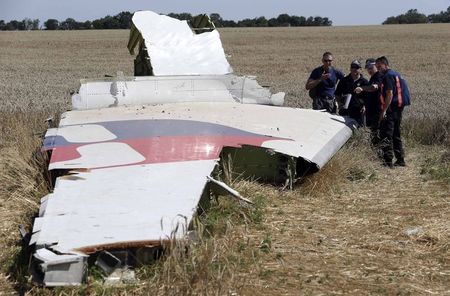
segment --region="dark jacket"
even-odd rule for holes
[[[339,81],[335,94],[338,96],[343,96],[347,94],[353,94],[348,108],[349,112],[355,111],[359,111],[363,108],[364,104],[364,93],[356,94],[354,91],[356,87],[369,85],[369,82],[361,75],[359,79],[355,81],[350,74]]]

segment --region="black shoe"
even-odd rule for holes
[[[391,168],[395,168],[394,167],[393,163],[388,161],[384,161],[383,164],[383,166],[393,169]]]
[[[393,164],[396,166],[405,167],[406,165],[405,161],[402,159],[399,160],[399,159]]]

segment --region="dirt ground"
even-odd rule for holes
[[[450,256],[449,252],[450,232],[449,186],[432,180],[425,180],[421,172],[421,154],[427,152],[422,146],[408,150],[407,159],[408,167],[399,167],[392,170],[375,164],[372,178],[340,185],[338,190],[327,195],[317,196],[308,196],[300,195],[295,192],[285,194],[276,199],[271,199],[267,219],[272,239],[273,253],[265,259],[264,266],[267,277],[260,288],[271,292],[268,294],[325,294],[363,295],[371,294],[394,295],[450,295]]]

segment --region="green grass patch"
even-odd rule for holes
[[[443,181],[450,184],[450,150],[446,150],[434,153],[428,154],[430,155],[425,156],[421,163],[420,170],[421,168],[420,174],[424,175],[425,179],[430,180],[436,180]]]

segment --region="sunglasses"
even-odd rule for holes
[[[329,59],[325,59],[322,61],[327,62],[333,62],[333,60]]]

